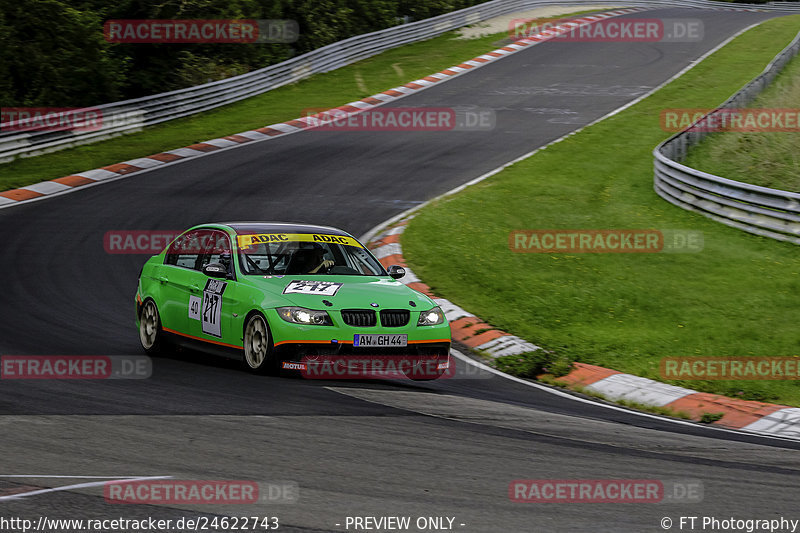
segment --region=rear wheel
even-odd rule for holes
[[[161,326],[160,318],[156,304],[152,299],[147,299],[143,304],[140,312],[139,321],[139,335],[141,344],[145,352],[150,355],[158,355],[162,350],[164,345],[163,332]]]
[[[265,319],[262,315],[255,313],[249,317],[246,323],[244,331],[244,363],[249,371],[257,373],[267,373],[275,370],[275,364],[272,357],[272,346],[269,329]]]

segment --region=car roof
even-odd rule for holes
[[[230,227],[237,234],[285,233],[312,233],[334,235],[350,236],[350,234],[339,229],[327,226],[277,222],[226,222],[218,224]]]

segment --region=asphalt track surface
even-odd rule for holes
[[[203,513],[279,517],[284,531],[343,531],[346,516],[449,516],[457,531],[661,531],[661,517],[695,516],[797,519],[795,489],[800,462],[796,444],[684,425],[567,399],[498,377],[443,380],[435,383],[314,381],[248,375],[233,362],[184,351],[155,361],[150,380],[0,382],[0,475],[171,476],[177,479],[217,479],[296,482],[300,488],[299,503],[239,506],[171,506],[113,505],[105,502],[98,487],[50,493],[0,503],[0,517],[101,518],[192,517]],[[133,319],[134,280],[146,256],[105,254],[101,238],[107,230],[141,229],[178,230],[200,222],[223,220],[281,220],[336,225],[358,236],[383,220],[446,191],[600,117],[657,86],[735,32],[770,15],[759,13],[668,9],[630,17],[701,18],[706,38],[692,43],[543,43],[397,102],[397,106],[471,106],[495,109],[498,123],[492,132],[370,133],[305,132],[210,155],[71,194],[0,211],[0,235],[5,259],[0,304],[0,354],[141,354]],[[695,504],[524,504],[508,501],[508,484],[513,479],[608,479],[702,480],[705,501]],[[76,480],[0,478],[0,492],[67,485]]]

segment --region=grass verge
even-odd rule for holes
[[[555,378],[563,376],[569,373],[572,368],[572,364],[564,355],[558,354],[545,350],[538,350],[538,351],[515,355],[502,356],[491,360],[489,363],[502,372],[519,377],[525,378],[534,379],[543,374],[548,374]]]
[[[454,31],[432,39],[399,47],[328,73],[315,75],[305,80],[212,111],[147,128],[141,132],[87,145],[29,158],[22,158],[0,165],[0,191],[11,189],[156,153],[293,119],[303,115],[303,110],[310,108],[329,108],[345,104],[431,74],[487,52],[503,44],[497,43],[508,36],[505,32],[474,39],[460,39]]]
[[[691,150],[685,164],[704,171],[731,179],[777,189],[800,192],[800,132],[726,132],[709,136],[700,144]],[[795,57],[763,93],[748,108],[776,108],[797,110],[800,99],[800,58]]]
[[[452,197],[437,201],[419,212],[403,235],[404,255],[415,271],[438,295],[449,299],[496,326],[571,359],[659,380],[659,359],[668,356],[775,356],[799,353],[797,292],[800,288],[800,256],[795,246],[741,232],[669,204],[653,193],[652,148],[667,136],[659,124],[660,111],[666,108],[704,108],[718,105],[758,73],[795,36],[800,15],[770,20],[742,35],[677,80],[636,105],[557,144]],[[512,230],[539,228],[623,228],[690,229],[704,232],[705,246],[703,252],[679,254],[516,254],[508,249],[508,235]],[[672,383],[739,398],[800,405],[800,384],[796,381],[693,381]]]

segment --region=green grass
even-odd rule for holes
[[[202,114],[147,128],[141,132],[93,144],[29,158],[22,158],[0,165],[0,191],[15,188],[160,152],[297,118],[310,108],[329,108],[345,104],[431,74],[482,54],[502,45],[498,41],[508,37],[505,32],[474,39],[458,39],[455,31],[432,39],[403,46],[328,73],[315,75],[305,80]]]
[[[719,412],[717,413],[704,412],[699,421],[706,424],[710,424],[720,420],[724,417],[724,413]]]
[[[557,354],[544,350],[539,350],[523,354],[503,356],[496,358],[491,358],[491,364],[496,368],[505,373],[525,378],[536,379],[542,374],[546,374],[555,378],[566,375],[572,370],[571,362],[567,360],[563,354]]]
[[[800,133],[790,132],[764,132],[756,133],[734,132],[726,132],[708,136],[706,140],[691,151],[685,163],[701,170],[735,180],[778,189],[800,192]],[[800,102],[800,60],[796,56],[770,86],[748,108],[782,108],[797,109]]]
[[[437,295],[448,298],[493,325],[573,359],[659,380],[659,358],[670,356],[783,356],[800,354],[800,337],[797,295],[800,291],[800,253],[797,247],[736,230],[671,205],[653,193],[652,148],[668,135],[659,127],[660,110],[667,108],[703,108],[716,106],[756,75],[794,36],[800,26],[800,15],[771,20],[743,35],[674,82],[638,104],[555,145],[454,196],[436,202],[419,212],[403,235],[404,255],[412,267]],[[681,254],[520,254],[508,250],[508,235],[512,230],[539,228],[644,228],[701,230],[706,245],[702,252]],[[799,382],[769,382],[691,381],[677,385],[744,398],[800,405]]]

